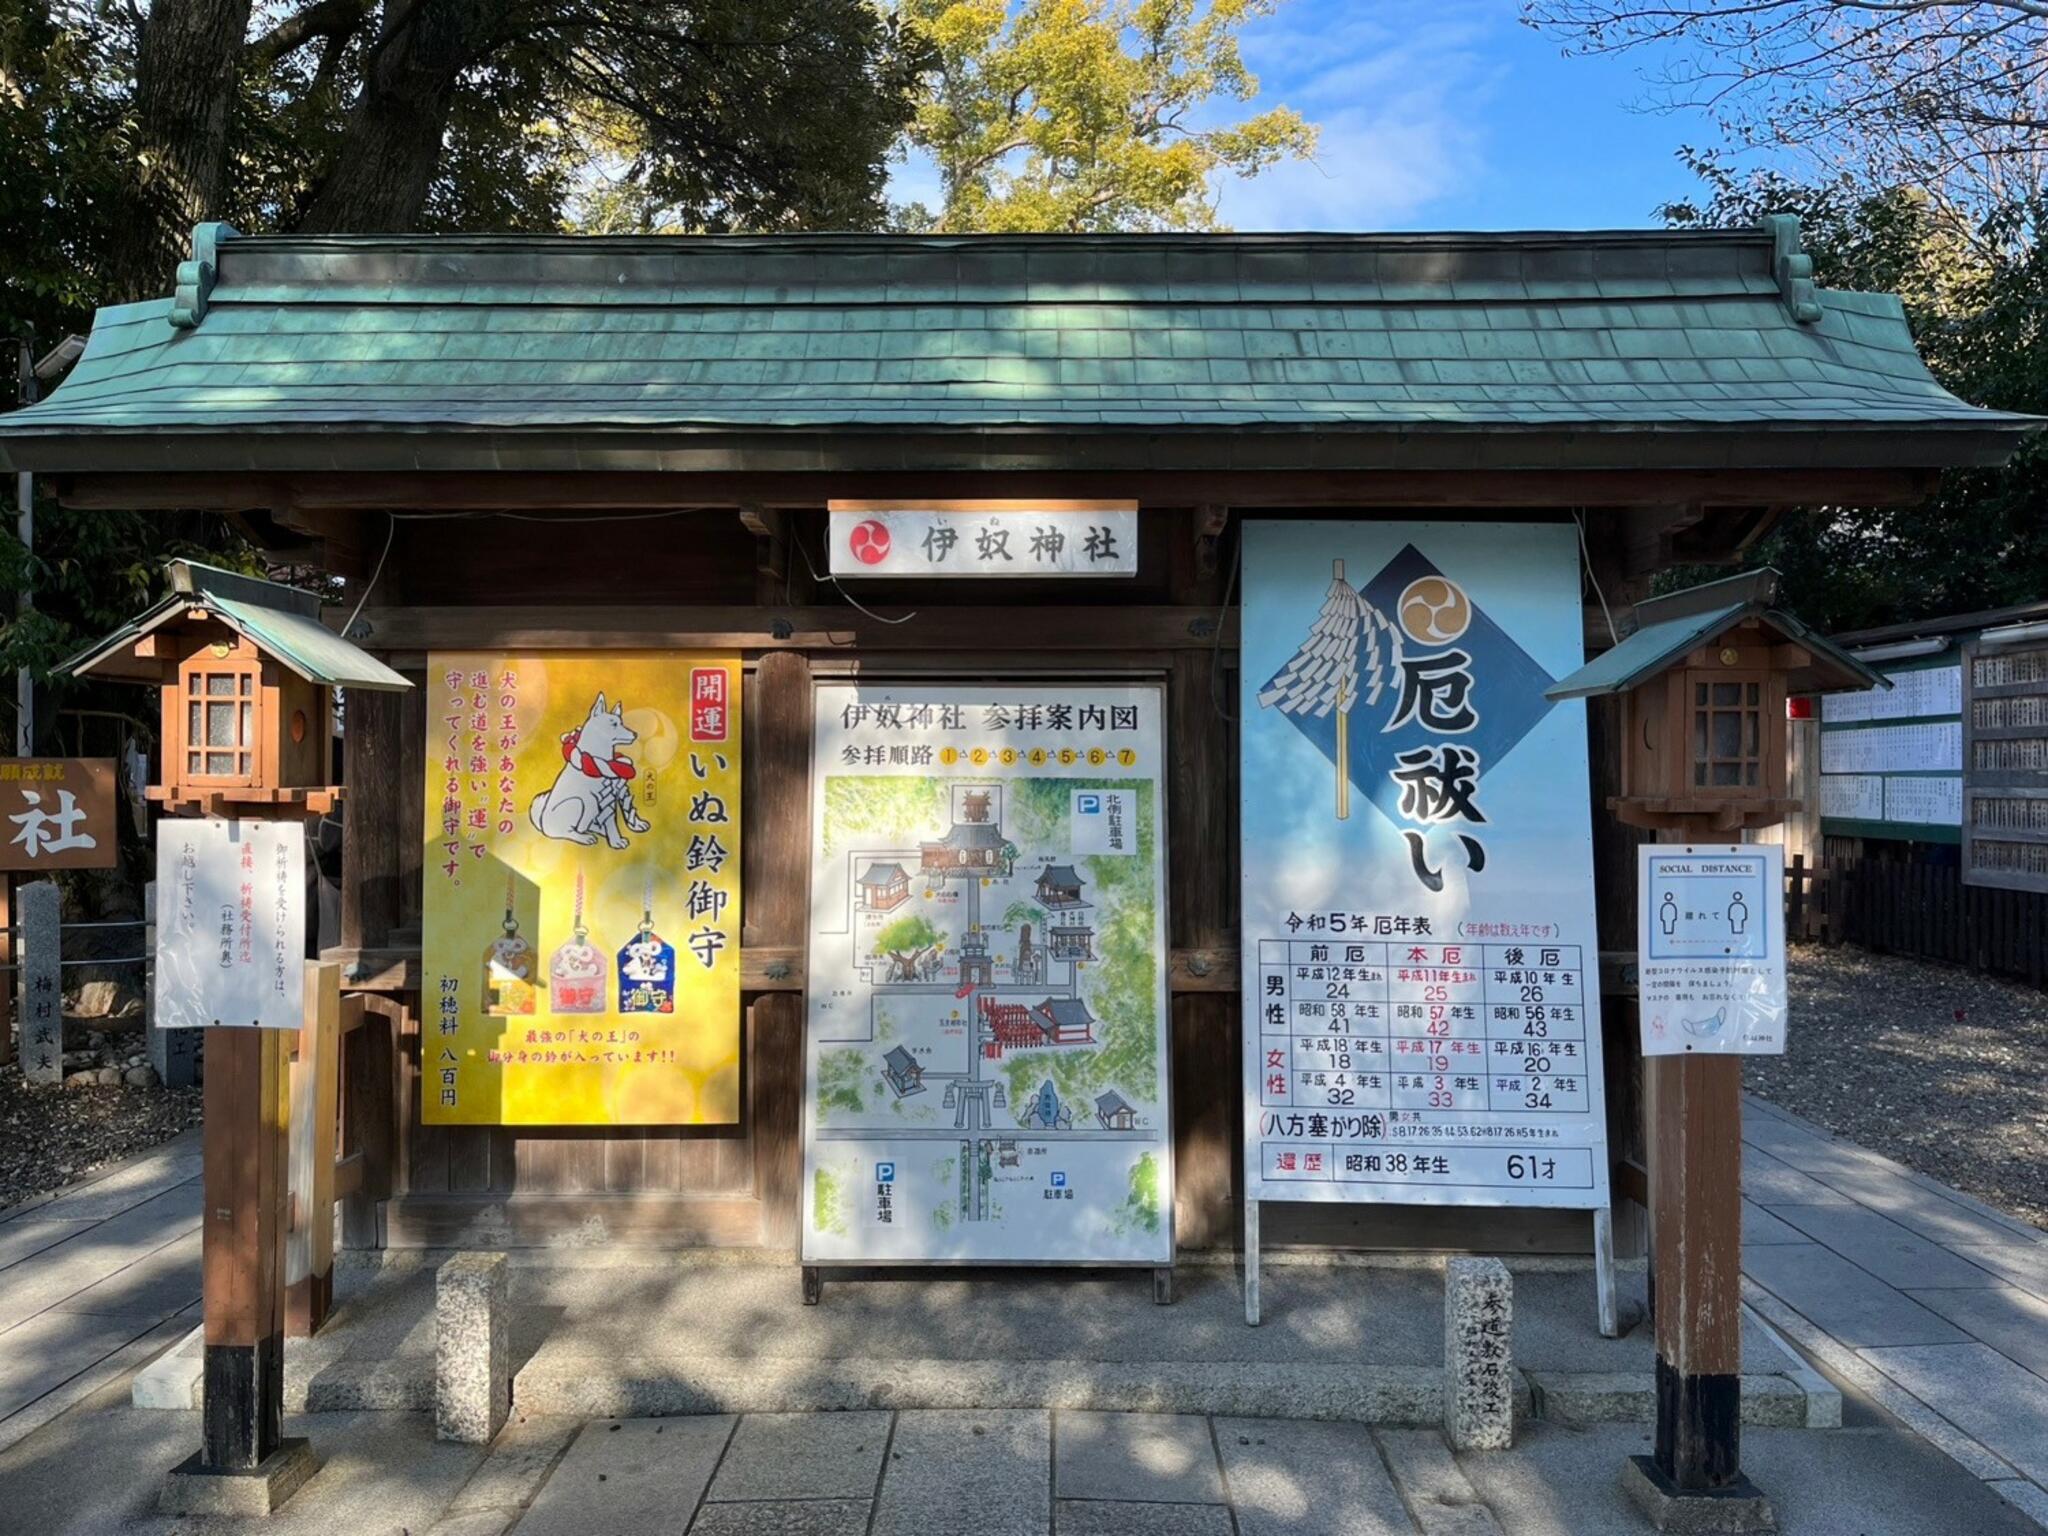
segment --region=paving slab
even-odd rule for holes
[[[1992,1273],[2009,1284],[2023,1288],[2040,1297],[2048,1298],[2048,1245],[2016,1243],[1952,1245],[1953,1251]]]
[[[583,1422],[515,1413],[491,1444],[486,1458],[450,1505],[450,1515],[489,1510],[514,1513],[529,1504],[581,1428]]]
[[[196,1181],[157,1195],[69,1239],[36,1262],[16,1265],[0,1273],[0,1334],[199,1228],[201,1213],[201,1191]]]
[[[720,1415],[656,1420],[595,1421],[585,1426],[535,1497],[518,1526],[519,1536],[644,1536],[650,1532],[682,1529],[705,1492],[734,1427],[732,1417]]]
[[[1749,1199],[1766,1206],[1785,1204],[1851,1204],[1850,1198],[1756,1147],[1744,1145],[1740,1179],[1742,1193]]]
[[[1968,1336],[1890,1285],[1818,1243],[1763,1246],[1744,1254],[1744,1270],[1752,1279],[1841,1342],[1855,1347],[1958,1343]]]
[[[691,1536],[866,1536],[872,1500],[864,1498],[705,1504],[688,1530]],[[680,1530],[671,1524],[666,1530]]]
[[[53,1391],[158,1325],[150,1321],[46,1312],[0,1336],[0,1422]]]
[[[1741,1242],[1745,1248],[1767,1244],[1811,1241],[1806,1235],[1746,1197],[1742,1202],[1741,1219]]]
[[[1240,1536],[1413,1536],[1414,1527],[1370,1430],[1359,1424],[1253,1419],[1218,1419],[1214,1431]]]
[[[1891,1428],[1745,1431],[1742,1440],[1743,1470],[1772,1501],[1784,1536],[1924,1536],[1967,1532],[1971,1536],[2040,1536],[2036,1527],[1996,1493],[1918,1438]],[[1651,1431],[1611,1425],[1580,1429],[1539,1423],[1528,1427],[1510,1452],[1464,1455],[1459,1463],[1512,1536],[1643,1536],[1648,1526],[1620,1489],[1619,1473],[1624,1457],[1653,1450]]]
[[[44,1253],[81,1232],[88,1231],[98,1223],[92,1219],[49,1220],[38,1218],[0,1223],[0,1272],[35,1255]]]
[[[1987,1345],[1973,1341],[1956,1345],[1865,1349],[1858,1353],[1906,1390],[2033,1481],[2048,1483],[2048,1382]]]
[[[1051,1518],[1051,1415],[1033,1410],[913,1410],[899,1413],[872,1525],[873,1536],[1047,1536]]]
[[[1771,1213],[1890,1285],[1901,1288],[1986,1288],[1998,1284],[1997,1276],[1873,1210],[1855,1205],[1773,1205]]]
[[[1502,1536],[1502,1525],[1472,1484],[1440,1433],[1420,1430],[1382,1431],[1377,1436],[1391,1474],[1423,1536]],[[1480,1460],[1506,1452],[1473,1453]]]
[[[105,1220],[200,1178],[202,1161],[197,1130],[187,1132],[139,1157],[60,1190],[47,1199],[18,1206],[10,1220]]]
[[[874,1496],[890,1436],[892,1415],[887,1412],[746,1414],[741,1420],[706,1497],[717,1502],[767,1502],[801,1499],[860,1500],[863,1511]]]
[[[1988,1345],[2034,1373],[2048,1379],[2048,1302],[2019,1287],[2001,1286],[1988,1289],[1907,1291],[1914,1299],[1956,1325],[1973,1338]]]
[[[194,1230],[97,1281],[55,1305],[56,1311],[160,1320],[174,1315],[201,1298],[201,1232]]]
[[[1233,1536],[1231,1511],[1222,1505],[1177,1503],[1154,1504],[1110,1501],[1060,1500],[1057,1504],[1057,1529],[1060,1536]]]
[[[1059,1499],[1152,1503],[1223,1503],[1223,1484],[1208,1420],[1198,1415],[1084,1412],[1060,1412],[1054,1424],[1054,1491]]]
[[[1923,1236],[1945,1244],[1977,1244],[2026,1241],[2026,1230],[2021,1224],[1979,1212],[1909,1177],[1905,1170],[1876,1166],[1862,1156],[1848,1158],[1838,1157],[1833,1165],[1814,1172],[1819,1181]]]

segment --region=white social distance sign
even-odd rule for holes
[[[1787,1004],[1782,909],[1782,848],[1774,845],[1644,845],[1639,849],[1638,980],[1643,1054],[1784,1054]]]

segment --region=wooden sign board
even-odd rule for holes
[[[105,758],[9,758],[0,761],[0,871],[34,872],[115,867],[118,858],[116,762]]]
[[[926,577],[991,579],[1030,577],[1132,577],[1138,572],[1138,509],[1136,501],[966,500],[918,502],[837,500],[829,501],[829,571],[833,577]]]

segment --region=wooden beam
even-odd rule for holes
[[[66,505],[87,509],[248,511],[267,508],[375,512],[396,508],[430,510],[600,510],[738,506],[821,506],[837,496],[867,499],[1081,497],[1135,500],[1146,506],[1228,505],[1234,508],[1382,507],[1512,509],[1708,503],[1725,508],[1813,505],[1897,506],[1926,499],[1939,475],[1933,470],[1900,468],[1351,470],[1312,468],[1239,470],[1190,468],[1130,471],[805,472],[475,472],[328,471],[228,474],[203,472],[55,473],[44,477]]]
[[[586,606],[540,607],[521,605],[375,607],[364,611],[365,648],[380,655],[411,657],[442,650],[534,650],[681,649],[844,652],[957,652],[990,647],[990,610],[980,606],[925,609],[911,623],[884,624],[850,608],[672,607]],[[1000,633],[1004,647],[1037,653],[1216,648],[1217,610],[1191,606],[1006,608]],[[1224,615],[1221,645],[1236,645],[1237,614]]]
[[[331,948],[323,951],[320,959],[340,965],[344,994],[399,993],[418,992],[422,973],[419,949],[395,947],[379,949]],[[1175,994],[1226,995],[1238,992],[1238,952],[1232,944],[1171,949],[1169,956],[1169,989]],[[805,949],[802,943],[774,944],[747,943],[741,950],[741,988],[745,993],[802,993],[805,983]],[[748,932],[757,932],[754,910],[750,903]]]
[[[687,1246],[750,1247],[761,1244],[762,1206],[758,1198],[629,1194],[510,1195],[499,1193],[404,1195],[389,1202],[386,1214],[386,1238],[390,1248],[482,1247],[487,1248],[552,1247],[574,1237],[580,1246],[671,1248]]]
[[[286,1243],[286,1334],[291,1337],[308,1337],[317,1332],[332,1306],[336,1139],[338,1131],[341,1025],[340,966],[325,962],[307,966],[304,981],[305,1012],[290,1070],[289,1181],[292,1217]]]

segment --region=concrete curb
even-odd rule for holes
[[[180,1340],[137,1373],[131,1385],[130,1401],[134,1408],[157,1410],[186,1410],[202,1408],[204,1327],[194,1327]]]
[[[1537,1419],[1578,1424],[1613,1423],[1653,1423],[1657,1420],[1654,1375],[1635,1372],[1606,1373],[1527,1372]],[[1752,1428],[1791,1428],[1824,1427],[1810,1422],[1810,1394],[1784,1374],[1744,1374],[1742,1378],[1741,1423]],[[1839,1400],[1835,1419],[1839,1423]]]
[[[1444,1372],[1436,1367],[1349,1367],[1251,1362],[962,1361],[841,1358],[764,1360],[741,1363],[714,1357],[597,1357],[552,1355],[544,1348],[516,1376],[513,1401],[521,1414],[602,1417],[886,1408],[1020,1408],[1219,1415],[1225,1417],[1341,1420],[1374,1424],[1437,1425],[1443,1412]]]

